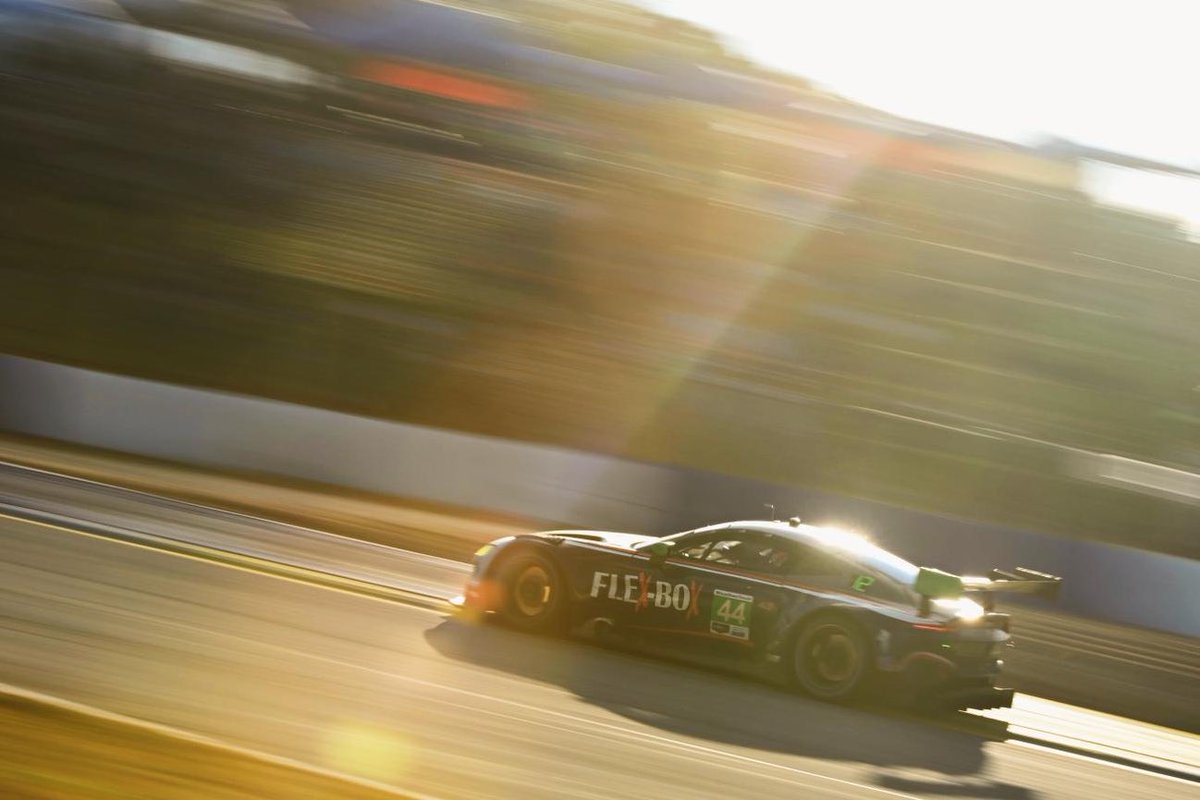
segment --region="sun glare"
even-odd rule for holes
[[[1195,167],[1200,165],[1194,142],[1200,140],[1200,117],[1190,112],[1183,81],[1200,70],[1200,51],[1193,46],[1192,23],[1200,14],[1191,4],[1168,1],[1095,3],[1072,0],[991,2],[853,0],[816,6],[753,0],[732,4],[710,0],[648,0],[649,7],[712,27],[733,47],[756,61],[803,76],[836,93],[900,115],[981,134],[1027,142],[1047,134],[1114,151]]]

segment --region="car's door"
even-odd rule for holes
[[[725,528],[680,539],[670,557],[649,575],[652,589],[644,606],[644,617],[634,622],[684,654],[697,653],[733,658],[743,658],[758,651],[768,640],[787,589],[780,581],[781,571],[771,560],[790,545],[786,540],[757,531],[732,528]]]

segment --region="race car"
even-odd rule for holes
[[[1002,591],[1054,596],[1062,579],[1023,568],[982,577],[963,577],[915,565],[848,531],[804,524],[796,517],[788,521],[739,521],[707,526],[664,537],[586,530],[559,530],[500,538],[478,549],[464,594],[452,602],[468,617],[498,620],[522,631],[549,633],[581,631],[643,645],[691,661],[773,669],[796,688],[822,701],[845,702],[867,695],[905,700],[922,708],[990,708],[1011,706],[1013,691],[994,685],[1003,665],[999,649],[1010,642],[1009,615],[993,611],[993,595]]]

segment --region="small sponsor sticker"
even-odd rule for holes
[[[864,592],[875,582],[875,578],[869,575],[858,575],[852,583],[852,587],[855,591]]]
[[[754,597],[718,589],[714,591],[710,611],[710,633],[743,640],[750,639],[750,624]]]

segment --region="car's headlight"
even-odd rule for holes
[[[964,621],[974,621],[983,617],[986,612],[980,604],[968,598],[962,597],[960,598],[942,598],[934,600],[932,604],[938,610],[951,615],[957,619]]]

